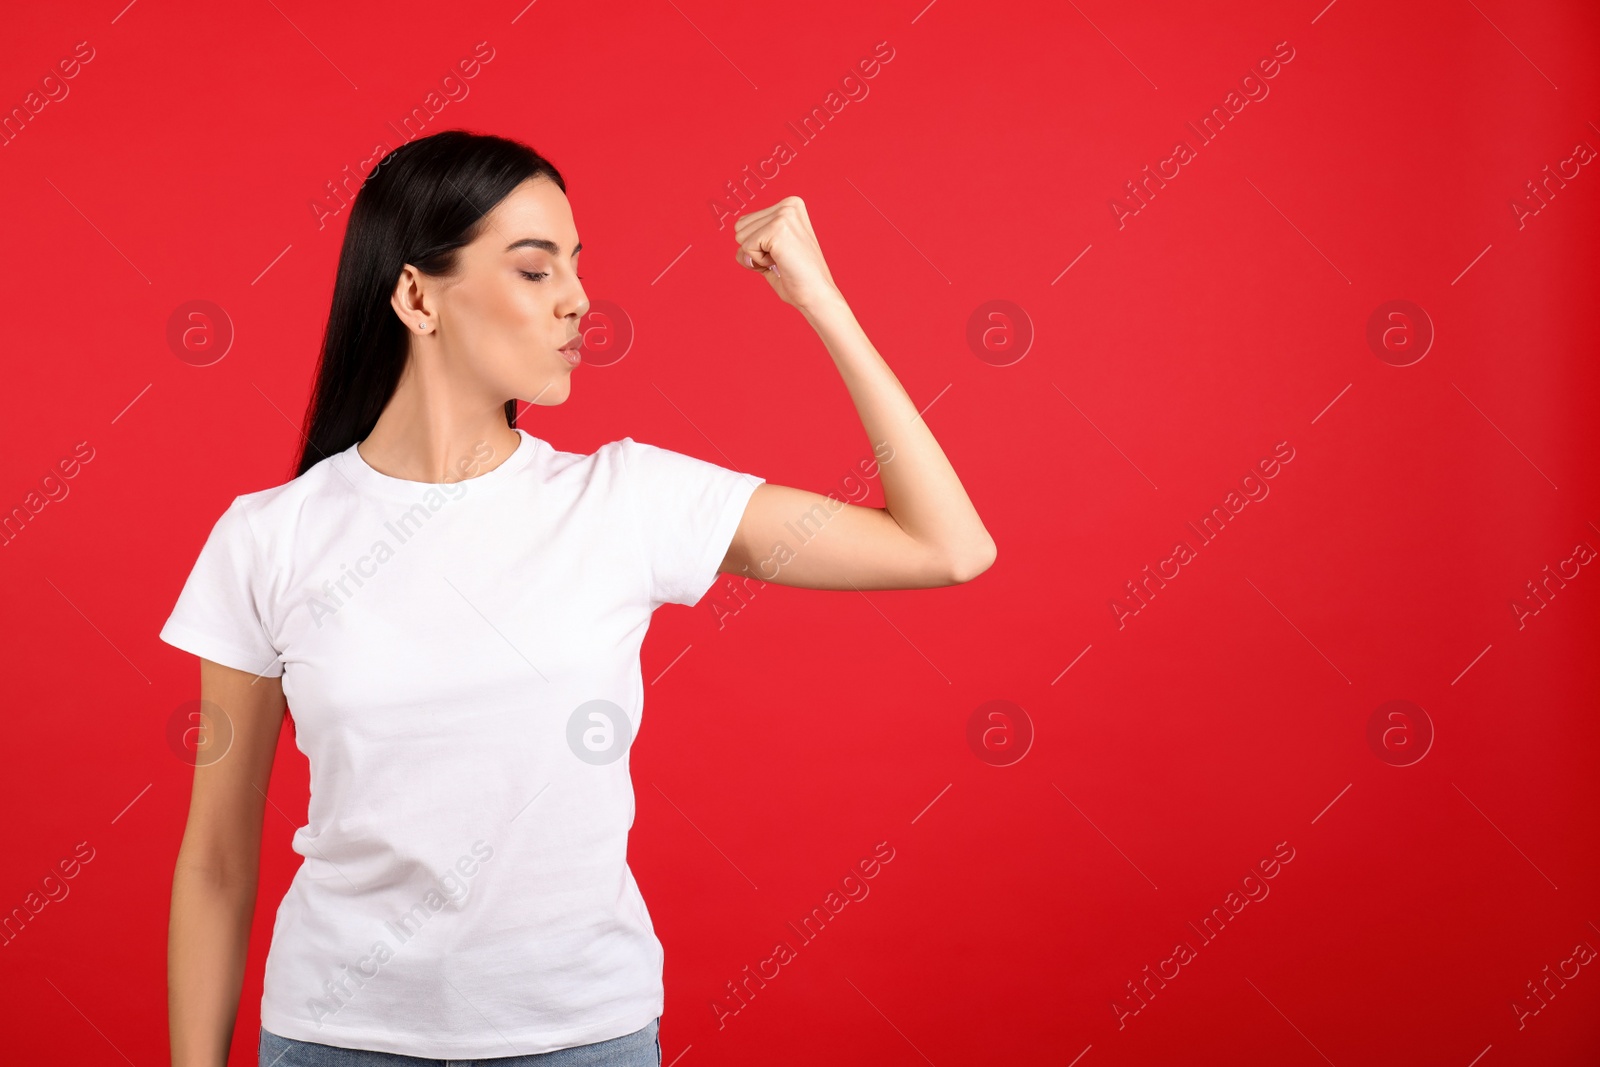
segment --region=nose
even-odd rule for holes
[[[580,319],[590,311],[590,303],[581,281],[574,274],[571,279],[572,283],[571,296],[572,300],[566,304],[566,313],[575,315]]]

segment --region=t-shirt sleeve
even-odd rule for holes
[[[222,665],[269,677],[280,677],[284,671],[279,652],[273,645],[263,622],[256,590],[263,586],[259,551],[240,498],[236,498],[214,525],[159,636],[164,642]]]
[[[625,496],[631,509],[648,568],[652,609],[667,602],[694,607],[714,582],[751,495],[766,479],[625,437],[620,442],[624,467]]]

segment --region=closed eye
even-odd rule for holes
[[[537,281],[548,276],[548,272],[536,272],[518,271],[521,275],[530,281]]]

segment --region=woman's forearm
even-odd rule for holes
[[[868,338],[842,295],[800,308],[832,356],[874,449],[886,441],[892,450],[892,459],[878,465],[887,510],[905,532],[916,540],[961,562],[963,569],[982,570],[996,557],[994,544],[945,454],[901,384]]]
[[[254,876],[227,877],[204,865],[187,862],[181,853],[174,872],[169,931],[168,981],[169,1029],[172,1067],[226,1067],[241,992],[257,886]]]

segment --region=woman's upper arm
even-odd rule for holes
[[[959,584],[975,575],[961,573],[954,561],[912,539],[886,509],[844,503],[832,497],[793,487],[764,483],[752,493],[720,569],[723,573],[748,573],[773,584],[819,589],[872,589],[923,588]]]
[[[189,813],[180,854],[180,863],[203,867],[224,881],[254,880],[258,872],[261,832],[268,785],[287,705],[279,677],[260,676],[201,658],[201,706],[189,729],[194,730],[195,765]]]

